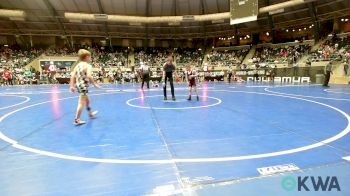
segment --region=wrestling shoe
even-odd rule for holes
[[[98,112],[99,111],[94,111],[90,113],[89,116],[92,120],[93,119],[97,117],[96,116]]]
[[[73,124],[76,126],[82,125],[86,123],[85,121],[79,119],[75,119]]]

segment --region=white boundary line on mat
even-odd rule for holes
[[[214,103],[209,105],[199,106],[181,107],[159,107],[143,106],[135,105],[131,103],[132,101],[144,98],[162,97],[164,96],[162,95],[155,95],[153,96],[148,96],[133,98],[126,101],[126,104],[132,107],[140,108],[144,109],[148,109],[165,110],[183,110],[205,108],[212,107],[218,105],[222,103],[222,100],[214,97],[205,96],[204,98],[207,98],[216,100],[217,102]],[[177,95],[180,96],[187,96],[185,95]],[[203,98],[203,96],[198,96],[201,97]],[[168,101],[171,102],[173,101]]]
[[[350,101],[350,99],[333,98],[325,97],[313,96],[301,95],[297,94],[285,93],[274,91],[269,89],[273,88],[277,88],[275,87],[271,87],[269,88],[265,88],[264,91],[275,94],[289,96],[302,97],[306,98],[310,98],[323,99],[328,100],[345,101]]]
[[[30,99],[30,98],[26,96],[9,95],[6,95],[0,94],[0,96],[4,96],[17,97],[25,98],[25,100],[21,102],[8,106],[2,107],[0,107],[0,110],[6,109],[20,105],[21,105],[31,100]]]

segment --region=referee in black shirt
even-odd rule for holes
[[[167,93],[166,89],[167,81],[169,80],[171,88],[172,100],[175,101],[176,101],[175,95],[174,92],[173,78],[173,74],[176,69],[175,65],[174,65],[172,56],[168,56],[167,58],[167,62],[164,64],[163,69],[163,82],[164,80],[163,86],[164,96],[164,100],[167,100]]]

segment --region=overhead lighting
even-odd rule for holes
[[[8,18],[12,21],[25,21],[25,18],[23,17],[10,17]]]
[[[294,32],[295,32],[295,29],[291,30]]]
[[[238,19],[230,20],[230,23],[231,25],[243,23],[254,21],[258,20],[257,19],[257,16],[250,16],[248,17],[240,18]]]
[[[301,29],[298,30],[301,31]]]
[[[195,20],[195,16],[193,15],[185,15],[183,16],[182,17],[183,21],[194,21]]]
[[[345,19],[342,18],[341,20],[343,23]]]
[[[272,15],[281,13],[285,12],[284,11],[283,7],[282,9],[274,10],[269,12],[269,15]]]
[[[12,10],[4,9],[0,9],[0,16],[12,18],[18,18],[16,17],[23,18],[24,18],[26,14],[25,13],[23,10]]]
[[[287,30],[286,28],[286,32],[289,32],[288,28]]]
[[[8,47],[7,43],[6,45],[5,43],[4,47]]]
[[[313,26],[309,26],[310,30],[312,27]]]
[[[348,22],[349,19],[345,19],[345,22]]]
[[[250,38],[250,36],[248,35],[245,37]]]
[[[266,32],[266,35],[269,36],[270,35],[269,32]]]

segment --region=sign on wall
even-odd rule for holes
[[[47,61],[43,60],[45,61],[40,61],[40,65],[42,68],[42,69],[46,70],[59,69],[63,69],[72,67],[75,63],[76,61],[71,60],[69,61],[54,61],[56,60],[51,61]]]

